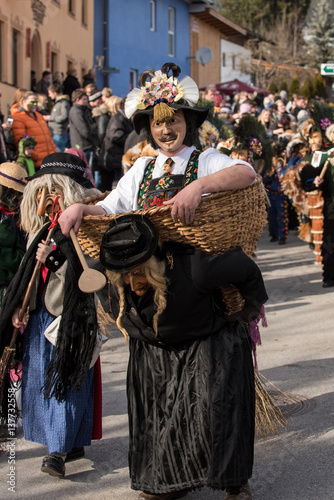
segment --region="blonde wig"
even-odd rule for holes
[[[167,304],[166,296],[167,288],[167,280],[165,276],[165,261],[160,261],[153,255],[148,261],[141,265],[141,270],[146,277],[150,286],[154,291],[154,303],[156,307],[156,312],[153,317],[153,328],[156,334],[158,334],[158,318],[165,309]],[[128,339],[128,334],[122,324],[122,317],[125,311],[125,286],[122,274],[121,272],[117,272],[106,270],[106,274],[111,285],[117,288],[119,295],[119,313],[115,323],[121,332],[122,332],[126,339]]]
[[[21,216],[21,226],[27,233],[32,234],[37,233],[42,227],[45,222],[44,217],[39,216],[37,211],[38,205],[38,200],[37,196],[40,189],[46,186],[50,194],[54,188],[57,187],[57,194],[62,194],[65,207],[77,202],[86,197],[98,194],[101,192],[94,188],[88,189],[82,186],[66,175],[60,174],[46,174],[29,181],[25,187],[20,208]]]

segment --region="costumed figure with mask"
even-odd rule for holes
[[[287,140],[279,139],[273,146],[272,168],[270,170],[266,170],[263,176],[263,182],[267,192],[270,202],[268,213],[269,233],[271,242],[278,242],[278,244],[285,244],[288,234],[289,227],[288,208],[288,201],[287,197],[284,193],[281,182],[287,170],[286,152]]]
[[[254,183],[256,174],[250,164],[242,160],[229,158],[212,147],[200,153],[194,146],[198,141],[198,129],[206,119],[208,108],[195,107],[199,97],[199,91],[195,82],[188,75],[179,81],[180,68],[172,63],[166,63],[159,72],[151,69],[141,74],[139,78],[140,88],[132,89],[125,102],[125,113],[128,118],[132,117],[135,130],[139,133],[143,127],[147,130],[150,144],[160,152],[156,158],[144,157],[139,158],[130,169],[120,180],[116,188],[101,202],[93,206],[74,205],[61,214],[59,222],[65,235],[72,226],[77,232],[84,215],[100,215],[130,211],[151,206],[173,205],[171,213],[174,220],[179,218],[182,223],[187,224],[193,220],[196,208],[200,202],[203,194],[233,189],[240,189]]]
[[[26,244],[25,234],[20,228],[20,205],[24,189],[26,185],[26,173],[24,169],[16,163],[2,163],[0,166],[0,307],[7,288],[17,270],[25,252]]]
[[[321,230],[321,238],[316,246],[317,253],[320,253],[323,271],[323,281],[322,286],[325,288],[334,286],[334,260],[333,256],[334,236],[334,156],[334,114],[330,108],[316,101],[311,101],[312,116],[316,117],[321,116],[318,120],[322,134],[322,148],[320,144],[320,134],[317,135],[318,141],[313,149],[314,153],[310,164],[305,165],[300,174],[303,187],[307,193],[309,198],[313,203],[309,205],[311,214],[316,222],[321,220],[321,227],[319,224],[315,229]],[[312,201],[317,199],[317,204]]]
[[[225,499],[252,499],[248,481],[252,474],[254,435],[254,377],[251,342],[247,323],[258,317],[267,297],[260,270],[254,262],[239,247],[220,255],[209,255],[191,246],[170,241],[159,245],[157,228],[150,219],[138,213],[117,216],[102,237],[100,259],[110,283],[110,304],[118,327],[129,341],[130,354],[127,379],[127,389],[130,439],[129,460],[131,485],[134,490],[142,490],[138,498],[142,500],[171,500],[186,496],[189,491],[206,486],[218,490],[226,490]],[[238,288],[245,300],[244,308],[233,317],[228,317],[219,287],[230,283]]]
[[[24,169],[16,163],[6,163],[0,164],[0,308],[8,287],[20,264],[25,252],[26,246],[26,236],[20,227],[20,205],[24,189],[26,185],[26,173]],[[18,410],[16,418],[17,425],[21,416],[21,400],[20,396],[22,363],[14,363],[9,372],[9,376],[6,381],[7,389],[10,385],[11,390],[15,392],[16,403]],[[1,423],[5,424],[7,422],[8,410],[6,409],[1,415]],[[7,401],[5,400],[3,405],[7,406]]]
[[[301,134],[297,132],[288,143],[286,148],[287,166],[287,170],[281,182],[283,190],[289,201],[289,229],[298,229],[298,235],[300,239],[311,244],[312,240],[311,227],[308,216],[309,210],[307,206],[307,197],[305,192],[302,188],[298,169],[300,165],[303,165],[303,160],[307,152],[307,144],[306,140],[302,138]]]
[[[226,143],[226,151],[221,150],[232,157],[232,158],[245,160],[251,164],[257,172],[263,176],[265,172],[271,170],[272,152],[272,146],[271,141],[267,134],[263,125],[253,115],[243,115],[235,129],[234,138]]]
[[[78,232],[83,217],[89,215],[103,215],[171,205],[170,218],[187,226],[194,220],[195,212],[204,194],[246,188],[256,181],[256,173],[249,163],[238,158],[232,159],[213,148],[201,152],[194,146],[198,141],[198,129],[206,118],[209,109],[196,106],[199,95],[198,87],[189,76],[179,80],[180,68],[172,63],[167,63],[159,71],[147,70],[139,76],[140,87],[130,91],[125,103],[125,112],[129,119],[133,117],[134,127],[138,134],[142,128],[146,128],[150,144],[160,152],[156,158],[140,157],[119,181],[116,188],[105,199],[94,206],[72,205],[58,219],[65,236],[72,227]],[[178,418],[164,400],[164,380],[156,381],[158,392],[152,398],[154,412],[161,396],[164,407],[161,416],[162,427],[157,419],[150,438],[142,437],[131,445],[131,472],[133,488],[144,490],[139,498],[169,500],[183,496],[185,490],[206,485],[219,489],[231,488],[228,498],[252,498],[248,487],[244,487],[251,475],[253,451],[254,403],[253,368],[250,354],[252,349],[247,325],[243,325],[236,337],[242,337],[241,376],[245,399],[241,406],[244,410],[236,416],[240,432],[236,440],[231,436],[231,459],[225,466],[221,462],[223,443],[228,436],[222,435],[218,438],[221,422],[224,417],[217,408],[218,418],[211,429],[191,427],[186,437],[178,426],[177,432],[182,444],[186,438],[189,444],[181,448],[191,450],[193,438],[199,447],[192,455],[185,470],[187,478],[174,472],[182,469],[183,454],[177,458],[182,449],[173,450],[173,464],[168,462],[168,442],[177,442],[178,438],[173,436],[172,429]],[[172,362],[171,369],[180,376],[183,366],[190,368],[192,352],[196,366],[200,371],[201,345],[210,351],[215,319],[204,325],[206,314],[194,322],[181,313],[183,308],[174,304],[178,325],[168,343],[189,342],[189,353],[185,347],[182,351],[180,364],[176,357],[169,359],[169,350],[159,345],[156,352],[167,373],[171,373],[168,364]],[[197,255],[192,247],[175,244],[172,251],[175,262],[179,262],[179,257],[186,267],[182,270],[182,265],[176,264],[182,276],[190,272],[189,263],[192,255]],[[216,436],[212,442],[218,445],[213,454],[205,444],[205,451],[195,437],[197,429],[207,444],[211,430]],[[184,307],[193,312],[197,310],[187,290],[182,287],[185,302]],[[158,427],[166,428],[166,445],[162,454]],[[152,343],[143,341],[136,357],[138,362]],[[197,339],[193,340],[193,328],[204,338],[211,339],[203,344]],[[179,397],[175,385],[173,391],[181,412],[183,401]],[[140,451],[147,440],[148,447],[144,454]],[[155,468],[153,464],[157,456],[161,456]],[[199,394],[195,388],[190,397]],[[167,423],[172,412],[171,426]],[[147,318],[136,316],[139,321]],[[203,331],[199,332],[199,325],[203,326]],[[201,422],[206,419],[202,413]],[[196,471],[192,466],[197,462]],[[186,380],[184,388],[190,383]],[[147,367],[151,363],[146,359]],[[133,415],[137,408],[132,408]]]
[[[22,408],[24,439],[48,446],[48,455],[43,459],[41,471],[56,476],[65,476],[65,461],[85,455],[83,447],[91,444],[92,435],[94,439],[101,439],[101,409],[93,403],[101,405],[101,398],[95,400],[94,385],[96,380],[95,390],[101,394],[100,368],[99,362],[92,366],[97,334],[97,321],[94,294],[83,293],[78,286],[78,279],[82,272],[82,266],[71,240],[63,235],[59,227],[55,226],[50,246],[45,244],[50,225],[51,210],[56,208],[58,195],[62,197],[65,206],[98,192],[84,176],[85,164],[79,157],[65,153],[54,153],[44,158],[40,170],[31,177],[25,189],[21,205],[21,223],[28,236],[28,247],[20,266],[9,286],[3,302],[0,318],[0,340],[1,352],[9,343],[13,327],[25,327],[23,335],[18,338],[16,348],[16,360],[23,362],[22,383]],[[24,317],[21,322],[18,312],[38,259],[42,264],[30,298],[29,309],[29,318]]]
[[[325,163],[328,155],[332,146],[326,135],[326,130],[333,124],[334,120],[333,112],[330,107],[325,105],[318,101],[312,100],[309,105],[309,110],[311,118],[309,121],[307,140],[308,138],[309,153],[304,158],[299,170],[299,174],[301,181],[301,185],[307,195],[307,204],[311,226],[312,239],[314,246],[314,252],[316,256],[315,262],[320,264],[322,261],[323,226],[324,218],[323,214],[324,200],[321,190],[316,188],[313,181]]]

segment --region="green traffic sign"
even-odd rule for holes
[[[330,64],[328,63],[326,64],[321,64],[321,74],[324,75],[334,75],[334,64]]]

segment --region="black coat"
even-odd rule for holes
[[[122,165],[122,157],[124,153],[124,148],[125,140],[133,129],[133,126],[131,122],[120,109],[115,115],[110,118],[103,143],[99,160],[99,168],[102,170],[110,171],[114,169],[121,169]]]
[[[72,75],[68,75],[65,79],[63,83],[63,93],[70,96],[71,97],[73,91],[81,87],[81,86],[78,79],[74,76]]]
[[[97,135],[94,129],[93,129],[89,114],[90,112],[87,106],[80,105],[75,103],[70,110],[69,117],[69,124],[70,134],[71,148],[79,146],[83,151],[94,149],[98,142]]]
[[[210,255],[197,251],[190,255],[174,252],[173,257],[174,264],[172,269],[167,268],[168,289],[167,294],[167,307],[158,319],[158,329],[159,333],[157,338],[152,326],[152,320],[155,310],[152,296],[149,292],[139,299],[126,288],[127,296],[127,305],[126,314],[122,322],[130,337],[155,343],[156,341],[168,344],[173,344],[192,339],[206,337],[219,331],[227,324],[227,312],[223,303],[220,288],[227,284],[231,284],[238,288],[245,301],[244,309],[239,316],[239,320],[250,322],[259,316],[262,306],[268,299],[260,270],[253,260],[245,255],[240,247],[220,255]],[[114,316],[118,316],[118,307],[117,292],[112,298],[112,312]]]

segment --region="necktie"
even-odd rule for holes
[[[173,166],[174,162],[172,158],[168,158],[165,162],[163,166],[164,170],[164,174],[166,174],[170,173],[172,169],[172,164]]]

